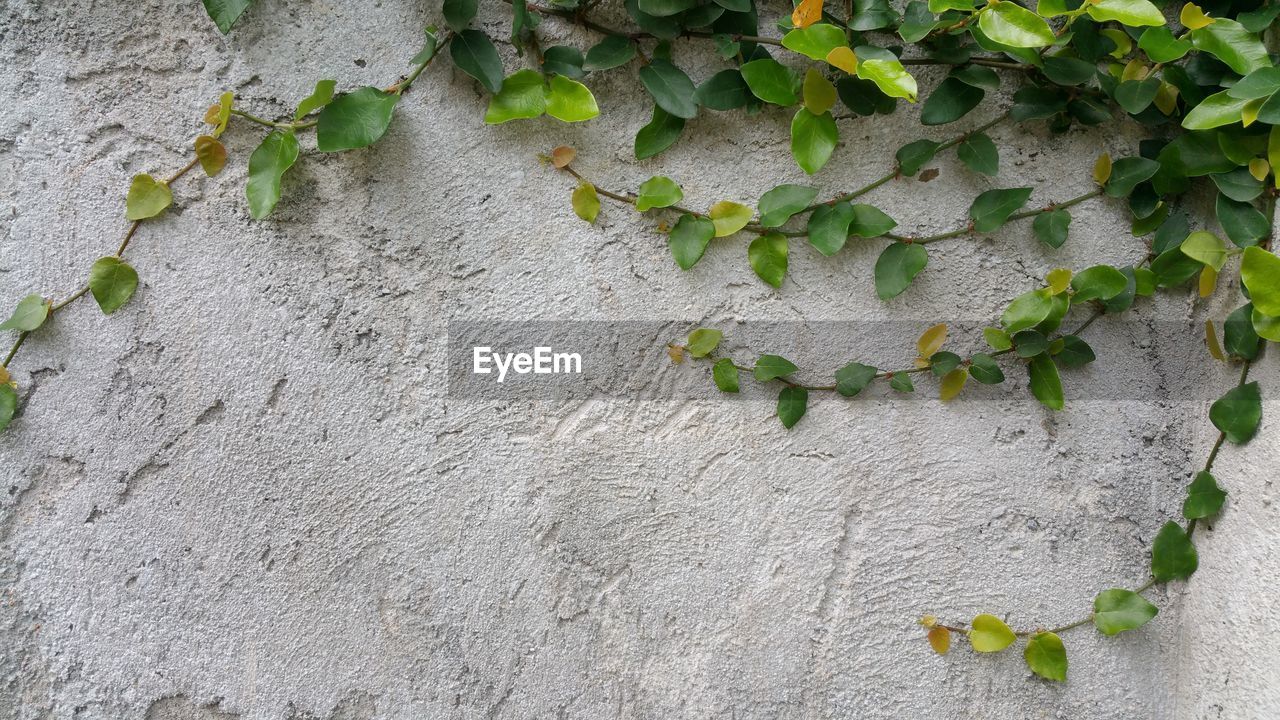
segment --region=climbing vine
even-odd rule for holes
[[[408,73],[386,88],[364,87],[338,93],[336,80],[322,79],[287,118],[260,117],[225,93],[208,111],[188,163],[171,175],[138,174],[123,195],[126,232],[116,251],[91,263],[86,284],[59,300],[36,293],[21,299],[0,330],[17,333],[0,367],[0,431],[19,412],[19,388],[7,370],[29,336],[86,294],[108,315],[133,297],[140,275],[123,257],[141,227],[174,204],[171,186],[198,167],[210,178],[222,172],[230,155],[221,138],[231,121],[260,125],[266,132],[247,160],[246,203],[254,220],[268,216],[281,198],[283,178],[300,157],[300,136],[312,131],[320,153],[368,148],[386,134],[401,98],[441,53],[488,94],[482,122],[496,124],[547,116],[563,122],[587,122],[601,113],[588,81],[600,73],[631,73],[649,94],[633,141],[636,159],[655,158],[680,140],[688,122],[704,112],[787,113],[792,160],[808,175],[816,175],[839,155],[841,118],[889,115],[922,95],[911,67],[947,67],[947,76],[923,94],[919,116],[925,127],[952,124],[979,110],[990,93],[1013,101],[973,128],[940,141],[920,137],[897,149],[882,175],[857,188],[822,193],[816,186],[783,183],[754,198],[687,198],[678,180],[658,174],[632,190],[614,187],[575,168],[576,150],[559,146],[544,159],[570,179],[569,205],[584,222],[597,222],[603,199],[654,218],[679,269],[691,270],[710,249],[747,237],[746,262],[762,282],[785,288],[792,242],[805,240],[826,257],[852,244],[882,244],[872,274],[877,295],[886,301],[906,293],[929,262],[933,244],[991,233],[1011,222],[1030,220],[1032,235],[1051,250],[1068,241],[1073,210],[1092,202],[1123,205],[1140,248],[1132,265],[1053,269],[1038,286],[1009,299],[1001,316],[982,332],[983,350],[959,353],[945,347],[955,340],[945,323],[925,328],[902,367],[886,370],[856,360],[820,376],[774,353],[745,361],[721,350],[722,332],[702,327],[668,348],[674,362],[707,362],[713,384],[723,393],[742,393],[745,374],[758,385],[777,387],[777,417],[788,430],[801,422],[814,392],[854,398],[878,381],[898,393],[915,392],[917,381],[933,378],[943,402],[960,398],[969,381],[997,385],[1015,368],[1025,372],[1030,393],[1050,411],[1064,408],[1071,371],[1096,359],[1084,335],[1099,316],[1126,312],[1142,298],[1186,288],[1207,299],[1222,286],[1239,289],[1244,299],[1226,318],[1203,326],[1208,356],[1239,367],[1239,380],[1209,408],[1219,438],[1187,489],[1180,521],[1168,520],[1153,539],[1149,579],[1133,588],[1099,592],[1088,615],[1059,627],[1015,630],[994,614],[982,613],[963,626],[924,616],[929,644],[943,654],[960,635],[978,652],[1001,652],[1023,637],[1027,666],[1042,679],[1066,680],[1068,662],[1061,633],[1090,624],[1107,636],[1142,627],[1158,613],[1144,594],[1160,583],[1188,578],[1199,565],[1193,538],[1198,523],[1221,512],[1227,494],[1211,471],[1222,447],[1248,443],[1261,425],[1261,388],[1247,378],[1268,342],[1280,342],[1280,258],[1272,252],[1274,206],[1280,187],[1280,70],[1267,46],[1275,41],[1280,0],[1212,1],[1178,6],[1149,0],[1039,0],[1033,9],[1013,0],[909,0],[899,13],[887,0],[804,0],[781,7],[764,25],[755,0],[625,0],[619,12],[599,0],[510,0],[510,30],[495,38],[476,27],[478,0],[443,0],[443,31],[430,27]],[[1029,206],[1033,187],[993,187],[974,196],[964,225],[934,235],[911,232],[867,199],[878,189],[934,179],[938,154],[952,151],[974,179],[999,177],[1001,152],[987,131],[999,124],[1039,124],[1060,133],[1077,126],[1139,127],[1147,135],[1126,157],[1091,157],[1077,173],[1092,176],[1093,190]],[[716,66],[688,72],[672,59],[676,42],[705,42],[718,58]],[[543,22],[571,23],[594,37],[589,46],[543,45],[539,30]],[[208,15],[225,34],[251,5],[251,0],[202,0]],[[523,67],[509,72],[497,47],[513,46]]]

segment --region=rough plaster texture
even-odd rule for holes
[[[611,206],[595,228],[570,216],[567,182],[533,156],[563,142],[580,147],[583,171],[624,189],[657,172],[680,179],[692,204],[753,199],[777,181],[805,181],[787,157],[785,113],[707,115],[691,123],[680,146],[653,161],[633,162],[629,144],[648,107],[630,69],[594,81],[605,116],[584,126],[540,121],[484,128],[475,85],[442,63],[407,96],[388,138],[370,151],[304,158],[286,181],[286,198],[268,222],[249,221],[241,187],[257,129],[236,125],[226,136],[234,161],[223,177],[181,183],[174,209],[142,231],[130,253],[144,280],[135,302],[108,319],[83,302],[31,340],[13,369],[24,390],[23,416],[0,440],[0,718],[296,719],[329,718],[1261,718],[1278,716],[1276,474],[1280,437],[1269,419],[1252,445],[1222,453],[1217,474],[1232,493],[1226,513],[1199,540],[1202,567],[1193,580],[1155,591],[1162,613],[1147,629],[1108,640],[1086,628],[1069,634],[1070,681],[1058,686],[1031,678],[1018,654],[933,656],[914,621],[925,611],[960,620],[990,610],[1024,626],[1078,618],[1098,590],[1143,578],[1148,545],[1212,443],[1207,394],[1187,400],[1168,390],[1189,376],[1226,389],[1234,371],[1208,362],[1195,330],[1155,343],[1134,327],[1163,320],[1197,327],[1205,312],[1179,293],[1140,306],[1137,326],[1106,319],[1088,331],[1101,360],[1068,382],[1102,389],[1055,415],[1040,409],[1017,381],[955,405],[885,396],[816,399],[801,427],[786,433],[757,389],[738,397],[481,401],[444,392],[446,334],[450,321],[478,319],[669,319],[673,338],[693,324],[776,320],[987,319],[1049,268],[1137,260],[1145,249],[1125,232],[1122,209],[1097,200],[1079,209],[1068,245],[1056,253],[1036,244],[1025,225],[936,247],[931,265],[903,297],[880,304],[869,281],[877,244],[857,245],[829,260],[798,244],[788,284],[776,292],[752,278],[742,241],[719,242],[693,272],[677,272],[652,224]],[[0,286],[5,304],[29,292],[65,293],[123,232],[123,191],[132,173],[178,168],[208,101],[229,86],[262,114],[283,113],[321,77],[381,86],[403,70],[435,3],[261,1],[225,40],[194,3],[9,0],[0,7],[0,193]],[[1132,153],[1136,135],[1075,130],[1063,137],[1002,125],[1003,186],[1036,183],[1035,203],[1077,195],[1097,152]],[[911,230],[946,230],[962,220],[971,197],[991,184],[942,158],[935,182],[896,181],[871,197]],[[884,171],[894,147],[927,133],[907,108],[894,117],[842,122],[843,148],[815,181],[828,189],[854,187]],[[845,349],[810,339],[805,365],[832,368],[854,356],[901,363],[911,336]],[[655,366],[654,388],[697,369]],[[1280,386],[1274,357],[1255,371],[1268,389]],[[581,37],[548,23],[548,40]],[[501,9],[484,9],[491,30],[500,31]],[[1231,290],[1212,304],[1218,316],[1234,302]]]

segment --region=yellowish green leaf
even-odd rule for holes
[[[990,614],[978,614],[973,620],[968,635],[971,644],[976,652],[998,652],[1005,649],[1016,640],[1016,636],[1009,626],[997,617]]]
[[[598,216],[601,204],[596,189],[592,184],[583,182],[572,193],[571,202],[574,212],[582,219],[592,224]]]

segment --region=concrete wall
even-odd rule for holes
[[[631,160],[631,138],[649,112],[632,67],[592,80],[604,116],[583,126],[544,121],[483,127],[483,98],[471,81],[441,62],[405,98],[389,136],[369,151],[303,157],[286,182],[286,198],[268,222],[249,221],[242,181],[259,130],[238,123],[224,136],[234,159],[224,176],[181,183],[173,210],[141,230],[129,255],[144,280],[135,301],[109,319],[83,301],[30,340],[13,369],[24,395],[23,416],[0,439],[0,718],[959,718],[1263,718],[1280,714],[1275,653],[1277,548],[1275,471],[1280,439],[1269,419],[1252,445],[1223,451],[1217,475],[1232,494],[1222,518],[1200,538],[1201,572],[1152,593],[1162,613],[1144,630],[1106,639],[1087,627],[1069,633],[1070,681],[1052,685],[1031,677],[1017,651],[981,658],[962,646],[945,658],[931,653],[914,621],[927,611],[958,622],[990,610],[1023,627],[1075,620],[1102,588],[1141,582],[1155,530],[1178,511],[1184,485],[1213,442],[1207,404],[1234,381],[1234,369],[1210,362],[1198,337],[1206,309],[1181,292],[1142,303],[1131,321],[1105,318],[1088,331],[1100,361],[1068,378],[1069,408],[1049,414],[1026,393],[1024,377],[945,406],[928,397],[818,398],[795,431],[778,426],[766,391],[747,385],[742,397],[664,395],[663,387],[706,368],[653,363],[652,397],[480,399],[446,392],[448,324],[469,319],[666,320],[673,340],[699,322],[746,329],[761,321],[906,319],[911,332],[859,349],[812,340],[792,358],[811,368],[834,368],[853,358],[908,362],[915,333],[937,320],[984,322],[1052,267],[1140,260],[1146,247],[1128,235],[1123,206],[1096,200],[1078,209],[1068,245],[1056,252],[1037,244],[1024,223],[983,238],[940,244],[914,288],[887,304],[875,299],[870,270],[881,243],[859,243],[830,260],[797,243],[790,280],[777,292],[753,278],[742,239],[719,241],[693,272],[678,272],[651,221],[611,206],[593,228],[568,211],[569,181],[534,158],[562,142],[580,147],[582,171],[625,189],[658,172],[680,180],[695,207],[726,198],[749,202],[778,181],[807,182],[787,155],[787,113],[709,114],[692,123],[677,148],[646,163]],[[123,194],[132,173],[180,167],[207,104],[227,87],[263,114],[285,113],[321,77],[383,86],[404,70],[436,3],[259,1],[229,38],[219,36],[196,3],[10,0],[0,7],[0,287],[5,305],[32,291],[64,295],[123,233]],[[992,131],[1003,150],[999,187],[1035,183],[1037,205],[1084,192],[1096,153],[1132,154],[1137,134],[1075,130],[1064,136],[1006,125]],[[895,181],[869,197],[913,232],[957,227],[973,195],[992,185],[946,157],[934,182]],[[921,129],[906,107],[894,117],[841,121],[843,147],[814,181],[829,192],[880,176],[902,142],[953,132]],[[1271,357],[1255,371],[1269,394],[1280,382]],[[1224,289],[1206,310],[1221,318],[1239,295]],[[1175,390],[1190,377],[1212,388],[1190,398]],[[548,22],[547,42],[584,37]],[[492,6],[483,17],[500,33],[505,11]],[[956,126],[973,126],[996,113],[994,104]],[[1173,335],[1146,332],[1164,321],[1186,329]],[[971,334],[953,341],[961,352],[980,346]],[[692,59],[703,49],[681,42],[677,55]],[[742,358],[773,348],[733,345]]]

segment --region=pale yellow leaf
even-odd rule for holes
[[[1220,361],[1225,361],[1226,358],[1219,341],[1214,323],[1210,320],[1205,320],[1206,344],[1212,357]]]
[[[969,375],[968,370],[962,367],[951,371],[942,377],[940,384],[940,399],[944,402],[949,402],[957,397],[965,385]]]
[[[1073,274],[1071,270],[1066,268],[1058,268],[1049,272],[1046,276],[1045,280],[1048,287],[1053,295],[1058,295],[1065,291],[1068,287]]]
[[[919,338],[917,342],[917,346],[920,358],[927,359],[937,352],[945,342],[948,329],[946,323],[939,323],[927,329]]]
[[[1103,153],[1096,160],[1093,170],[1093,178],[1096,183],[1104,186],[1109,179],[1112,171],[1112,161],[1109,153]]]
[[[840,46],[830,50],[826,57],[826,61],[831,65],[851,75],[855,74],[857,71],[858,60],[854,51],[850,48],[846,46]]]
[[[1207,26],[1215,22],[1215,19],[1207,16],[1200,7],[1192,3],[1187,3],[1182,7],[1179,18],[1181,23],[1190,30],[1196,30]]]

